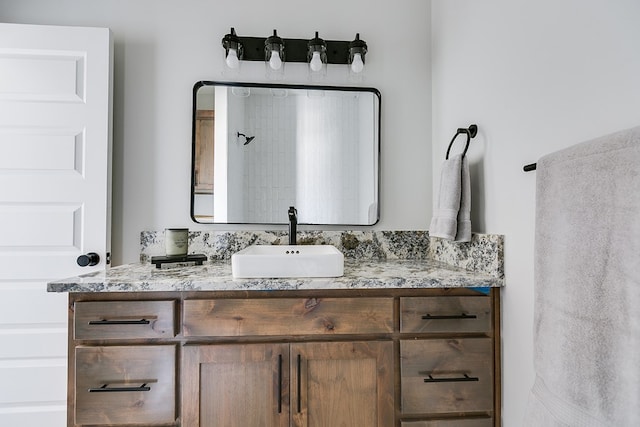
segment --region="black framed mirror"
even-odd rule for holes
[[[296,206],[299,224],[333,225],[373,225],[379,220],[380,95],[375,88],[199,81],[193,89],[191,217],[197,223],[255,224],[286,224],[288,206]]]

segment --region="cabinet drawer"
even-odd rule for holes
[[[148,424],[174,422],[176,417],[176,399],[175,368],[176,348],[172,346],[114,346],[112,347],[77,347],[75,353],[76,358],[75,373],[75,421],[76,425],[113,424]]]
[[[463,339],[445,339],[401,340],[400,344],[401,358],[401,380],[402,412],[408,414],[465,412],[470,411],[493,411],[493,363],[492,342],[490,338],[465,338]]]
[[[346,334],[393,333],[393,298],[275,298],[273,299],[236,299],[184,300],[184,328],[183,332],[185,336],[252,336],[277,335]]]
[[[125,339],[148,338],[171,338],[175,336],[175,301],[109,301],[99,302],[81,301],[74,304],[74,339]]]
[[[400,299],[401,321],[401,332],[406,333],[458,332],[489,332],[491,328],[491,301],[489,297],[483,296],[468,296],[462,297],[448,296],[440,297],[406,297]]]
[[[474,418],[472,419],[457,419],[414,421],[406,421],[401,423],[401,427],[493,427],[493,418]]]

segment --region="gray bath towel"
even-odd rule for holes
[[[457,154],[444,161],[442,168],[440,186],[438,196],[438,203],[434,210],[434,214],[431,221],[429,231],[429,236],[464,242],[469,242],[471,238],[471,224],[470,217],[471,195],[468,161],[464,155]]]
[[[626,427],[640,426],[640,126],[580,144],[544,157],[537,162],[537,189],[535,259],[534,362],[536,379],[530,395],[525,421],[526,426]]]

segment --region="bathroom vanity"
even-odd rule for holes
[[[116,267],[104,272],[49,283],[49,292],[69,292],[68,426],[97,425],[122,426],[130,425],[200,427],[211,426],[344,426],[407,427],[500,426],[500,288],[503,277],[459,268],[434,259],[394,259],[393,254],[385,259],[346,259],[344,277],[319,279],[232,279],[228,260],[213,260],[202,265],[159,270],[147,262]]]

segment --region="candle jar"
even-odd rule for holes
[[[188,235],[189,231],[188,228],[166,228],[165,231],[165,248],[166,256],[186,256],[188,252]]]

